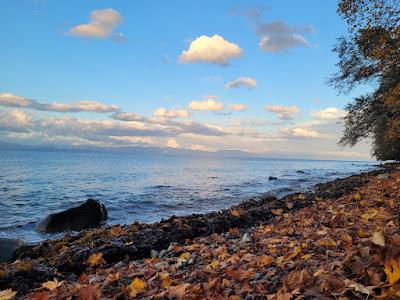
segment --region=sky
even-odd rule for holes
[[[341,94],[326,82],[336,71],[337,55],[331,51],[338,37],[346,33],[346,25],[336,13],[337,2],[333,0],[280,1],[106,1],[23,0],[0,2],[0,141],[32,145],[120,147],[132,146],[178,148],[207,151],[238,150],[275,157],[313,157],[319,159],[371,159],[369,146],[364,143],[352,148],[343,148],[337,145],[343,129],[344,106],[356,95],[365,92],[367,87],[357,89],[350,94]]]

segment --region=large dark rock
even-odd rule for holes
[[[92,199],[89,199],[82,204],[80,206],[68,209],[59,213],[51,214],[37,225],[36,230],[40,232],[60,232],[70,230],[78,231],[83,229],[97,227],[101,225],[107,218],[107,211],[104,205],[97,201]]]
[[[14,255],[15,250],[21,246],[25,244],[24,243],[23,241],[19,239],[7,238],[0,238],[0,263],[3,262],[10,262],[12,259]]]

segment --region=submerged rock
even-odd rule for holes
[[[25,244],[24,243],[23,241],[19,239],[7,238],[0,238],[0,263],[3,262],[10,262],[12,259],[14,255],[15,250]]]
[[[278,180],[278,178],[273,176],[269,176],[268,180],[270,181],[277,180]]]
[[[77,207],[71,208],[61,212],[57,213],[51,214],[38,224],[36,228],[37,232],[60,232],[70,230],[78,231],[83,229],[97,227],[101,225],[107,218],[108,213],[104,205],[97,201],[92,199],[89,199]]]

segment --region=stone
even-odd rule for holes
[[[3,262],[11,262],[14,255],[15,250],[25,244],[24,243],[23,241],[19,239],[9,238],[0,238],[0,263]]]
[[[278,178],[273,176],[269,176],[268,180],[270,181],[277,180],[278,180]]]
[[[107,218],[108,213],[104,205],[97,201],[92,199],[87,199],[84,203],[77,207],[71,208],[61,212],[57,213],[51,214],[38,224],[36,228],[37,232],[45,232],[49,233],[54,232],[61,232],[70,230],[77,231],[89,228],[99,227]]]

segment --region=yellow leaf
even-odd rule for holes
[[[13,289],[5,289],[7,290],[0,291],[0,300],[9,300],[14,298],[17,293],[17,292],[11,290]]]
[[[135,277],[131,284],[128,286],[129,290],[129,296],[131,297],[135,297],[146,289],[147,285],[145,282],[140,279],[136,277]]]
[[[382,231],[375,231],[371,237],[370,236],[370,241],[376,245],[383,247],[385,244],[385,239]]]
[[[361,195],[358,193],[354,195],[354,199],[357,200],[361,200],[362,196],[361,198]]]
[[[282,209],[271,209],[271,211],[274,215],[278,215],[278,216],[282,215],[283,211]]]
[[[392,259],[389,260],[385,262],[384,269],[385,272],[388,278],[390,285],[392,285],[396,283],[400,278],[400,263],[399,261],[392,258]]]
[[[288,258],[288,259],[292,259],[298,255],[302,250],[301,246],[296,246],[293,252]]]
[[[312,255],[313,254],[308,254],[304,255],[300,258],[306,261],[310,259]]]
[[[183,253],[179,256],[179,257],[177,261],[179,263],[186,262],[190,256],[190,253],[189,252],[185,252]]]
[[[237,209],[231,209],[230,211],[233,216],[239,217],[241,214],[241,212]]]
[[[93,266],[97,264],[101,259],[103,255],[103,253],[101,252],[97,253],[95,253],[89,256],[88,260],[86,261],[92,266]]]
[[[217,270],[215,269],[218,268],[219,264],[220,264],[218,260],[213,260],[210,264],[210,265],[213,270]]]
[[[54,281],[48,281],[44,283],[42,283],[42,287],[47,289],[51,291],[52,291],[60,286],[61,286],[64,281],[59,282],[57,279],[52,280]]]
[[[230,295],[228,299],[231,300],[240,300],[241,298],[239,296],[235,295],[231,295],[231,297]]]

